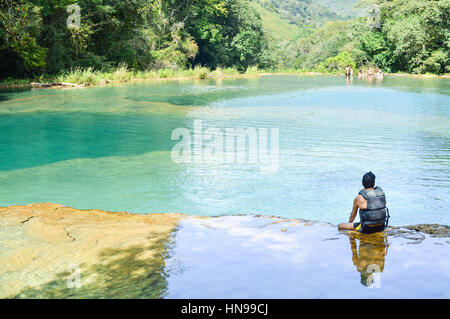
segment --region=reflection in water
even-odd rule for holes
[[[383,233],[367,234],[338,232],[336,226],[299,220],[250,216],[226,216],[208,219],[187,219],[182,221],[176,233],[165,264],[165,272],[167,276],[167,288],[163,298],[444,298],[450,296],[448,285],[450,274],[448,270],[450,259],[449,241],[444,237],[434,237],[409,229],[389,229]],[[389,245],[389,264],[385,261]],[[350,252],[347,246],[350,238]]]
[[[353,77],[346,77],[346,84],[348,85],[352,85],[353,83]]]
[[[26,288],[14,297],[19,298],[276,298],[449,298],[450,266],[449,228],[441,227],[439,236],[434,232],[425,233],[408,228],[389,228],[386,232],[368,235],[356,233],[338,232],[335,225],[306,221],[247,215],[210,218],[186,218],[181,221],[176,231],[167,238],[158,233],[148,234],[153,241],[148,244],[101,250],[95,264],[80,264],[82,286],[77,289],[68,288],[66,281],[68,273],[56,273],[48,282],[35,287]],[[33,274],[39,276],[42,269],[34,267]],[[385,260],[389,245],[389,264]],[[347,249],[349,237],[351,250]]]
[[[371,234],[363,234],[356,232],[351,232],[347,234],[350,240],[350,244],[352,252],[352,260],[361,276],[361,284],[368,287],[379,287],[380,281],[379,282],[380,275],[383,272],[385,263],[385,258],[387,254],[389,244],[387,238],[387,234],[383,232]]]

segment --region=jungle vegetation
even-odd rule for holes
[[[204,68],[211,70],[232,68],[239,72],[254,68],[273,71],[287,69],[327,72],[341,72],[346,65],[352,65],[355,69],[368,65],[377,65],[386,72],[429,73],[440,74],[450,72],[449,59],[450,31],[449,26],[450,4],[449,0],[365,0],[361,1],[327,0],[88,0],[0,0],[0,78],[31,78],[46,75],[56,76],[70,72],[87,70],[112,73],[119,68],[140,72],[175,71]],[[70,5],[78,5],[80,10],[79,27],[68,27],[67,22],[75,12]]]

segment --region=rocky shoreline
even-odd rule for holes
[[[146,288],[145,295],[154,298],[160,298],[166,287],[164,272],[167,249],[172,239],[172,235],[182,220],[211,220],[210,218],[190,216],[178,213],[150,214],[132,214],[124,212],[110,212],[98,210],[80,210],[56,204],[45,203],[22,206],[0,207],[0,298],[39,298],[43,296],[53,298],[79,297],[79,291],[69,289],[70,280],[76,279],[76,272],[83,273],[83,297],[102,298],[112,298],[122,295],[126,285],[127,295],[140,296]],[[388,236],[405,239],[410,243],[420,243],[427,237],[440,237],[443,245],[450,244],[450,227],[441,225],[415,225],[402,227],[391,227],[385,232]],[[295,226],[307,227],[313,225],[333,229],[332,225],[321,226],[315,222],[264,216],[253,216],[267,221],[268,225],[279,225],[278,233],[288,233]],[[148,285],[149,279],[153,284]]]

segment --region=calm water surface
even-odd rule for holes
[[[341,77],[325,77],[267,76],[262,78],[215,81],[145,82],[124,85],[65,90],[1,91],[0,97],[0,206],[46,202],[60,203],[82,209],[96,208],[105,210],[139,212],[178,212],[201,215],[246,214],[261,214],[337,223],[348,219],[353,199],[361,187],[362,174],[371,169],[377,176],[377,183],[386,191],[392,226],[426,223],[450,224],[450,81],[445,79],[419,79],[388,77],[381,83],[354,80],[350,85]],[[261,174],[259,164],[188,163],[176,164],[171,159],[171,150],[177,141],[171,140],[172,131],[180,126],[193,131],[194,119],[203,120],[203,127],[234,128],[278,128],[280,145],[279,170],[273,175]]]
[[[166,289],[162,296],[168,298],[389,298],[449,298],[450,266],[449,238],[434,237],[414,230],[400,229],[369,235],[363,235],[355,232],[339,233],[333,225],[327,224],[249,216],[228,216],[211,219],[189,219],[182,221],[166,261]]]
[[[437,228],[433,228],[433,235],[404,227],[390,228],[384,232],[368,235],[355,232],[339,232],[335,226],[328,223],[260,216],[242,215],[211,218],[185,218],[166,239],[147,245],[137,245],[125,248],[105,249],[99,254],[99,262],[81,268],[81,287],[74,289],[67,286],[68,272],[49,274],[45,265],[34,260],[23,264],[24,268],[8,272],[0,266],[0,284],[6,278],[6,286],[15,284],[8,277],[21,278],[22,273],[31,273],[39,279],[46,278],[41,284],[30,282],[14,298],[248,298],[450,298],[449,284],[450,280],[450,232],[441,225],[441,235],[436,236]],[[0,226],[0,239],[14,238],[14,228],[6,227],[8,233],[2,235]],[[152,250],[151,258],[143,258],[143,253]],[[67,243],[67,250],[73,250],[73,246]],[[41,274],[42,266],[46,270]]]

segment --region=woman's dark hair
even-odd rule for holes
[[[366,188],[373,188],[375,185],[375,178],[376,178],[374,174],[371,171],[365,174],[364,175],[362,179],[362,183],[365,189]]]

